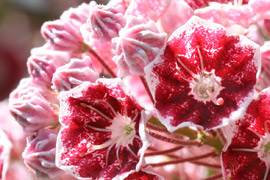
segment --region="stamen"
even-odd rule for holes
[[[270,127],[266,124],[270,124],[270,122],[269,121],[265,121],[264,123],[266,134],[269,134],[269,128],[267,127]]]
[[[257,152],[259,151],[255,149],[241,148],[233,148],[232,151],[238,151],[251,152]]]
[[[264,177],[264,179],[262,180],[267,180],[268,175],[270,167],[269,165],[266,165],[266,171]]]
[[[133,122],[137,119],[138,115],[138,111],[136,109],[135,111],[135,115],[132,119],[132,123]]]
[[[125,113],[125,117],[128,117],[127,108],[128,107],[124,106]]]
[[[198,45],[197,48],[200,60],[201,68],[201,72],[204,72],[204,65],[202,56],[199,48],[201,47]]]
[[[84,124],[86,125],[84,126],[92,129],[96,131],[107,132],[111,132],[111,130],[105,129],[94,127],[88,124]]]
[[[257,132],[249,127],[247,129],[251,131],[255,134],[261,139],[263,139],[263,136],[261,135]]]
[[[119,151],[120,147],[118,147],[116,153],[117,161],[119,162],[121,169],[122,167],[121,162],[119,156]]]
[[[221,98],[216,99],[213,97],[211,92],[208,91],[210,90],[206,90],[206,92],[209,97],[214,104],[220,106],[218,105],[223,105],[224,104],[224,100],[225,99]]]
[[[182,62],[180,58],[182,55],[178,54],[176,56],[177,60],[186,71],[194,78],[197,76]]]
[[[108,166],[109,154],[109,153],[111,149],[114,145],[113,143],[112,146],[111,144],[107,150],[106,155],[106,166]]]
[[[115,110],[114,109],[111,104],[110,105],[107,101],[103,100],[100,100],[100,102],[102,102],[106,104],[111,110],[116,117],[117,115],[117,114]],[[98,102],[99,102],[99,101],[98,100]]]
[[[96,112],[106,119],[110,121],[114,121],[113,120],[100,111],[93,107],[84,103],[80,103],[80,104],[82,107],[86,107]]]
[[[178,74],[183,80],[184,80],[190,83],[193,83],[191,82],[193,81],[189,80],[183,76],[181,75],[181,71],[179,69]]]
[[[92,145],[90,148],[94,150],[99,150],[107,147],[111,145],[116,143],[117,139],[118,138],[113,138],[115,139],[110,139],[104,142],[103,144],[99,145]]]
[[[127,148],[132,155],[136,158],[137,158],[136,154],[133,152],[129,146],[128,144],[127,147]]]

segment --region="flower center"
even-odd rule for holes
[[[124,115],[117,113],[114,109],[108,102],[104,101],[96,101],[96,103],[103,103],[107,105],[114,115],[114,118],[112,119],[108,116],[94,107],[90,105],[81,102],[81,106],[85,107],[90,109],[101,116],[107,120],[111,122],[111,125],[104,128],[100,128],[96,127],[86,124],[85,127],[97,131],[104,133],[111,133],[111,135],[110,139],[109,139],[103,143],[98,145],[89,144],[87,145],[88,151],[82,154],[81,156],[84,156],[88,154],[91,154],[93,151],[103,149],[108,147],[108,149],[106,155],[106,165],[108,165],[108,159],[109,153],[112,147],[115,146],[116,150],[116,155],[119,162],[120,162],[119,155],[119,150],[124,147],[127,148],[130,153],[136,158],[137,158],[136,154],[135,154],[128,145],[133,144],[134,137],[140,139],[136,133],[135,125],[136,123],[135,119],[136,120],[138,116],[138,110],[136,109],[132,112],[134,112],[134,116],[132,119],[128,116],[126,106],[125,108],[125,112],[123,113]]]
[[[181,78],[188,82],[191,89],[191,91],[189,94],[193,95],[194,98],[198,101],[205,103],[212,101],[215,105],[223,105],[224,103],[224,99],[220,97],[219,99],[218,96],[219,95],[221,90],[225,88],[221,86],[221,78],[215,75],[215,71],[214,69],[210,72],[206,72],[204,68],[204,65],[201,53],[199,49],[199,46],[197,46],[200,62],[201,68],[199,73],[198,74],[194,74],[180,59],[181,55],[177,55],[176,57],[181,66],[192,76],[192,80],[184,78],[181,74],[181,72],[178,73],[181,77]]]
[[[121,114],[117,114],[113,120],[111,125],[105,128],[111,132],[111,141],[114,142],[115,142],[117,148],[121,146],[123,147],[127,147],[128,144],[132,144],[134,138],[136,134],[135,127],[135,123],[128,117],[122,116]]]

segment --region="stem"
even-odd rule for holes
[[[147,122],[146,125],[147,128],[161,132],[168,132],[166,128],[164,127],[157,126]]]
[[[214,168],[221,169],[221,165],[217,164],[211,164],[203,162],[192,161],[191,163],[198,165],[206,166],[209,167]]]
[[[221,129],[217,129],[217,133],[223,143],[224,144],[225,144],[227,140],[226,139],[224,135],[224,134]]]
[[[113,71],[112,70],[100,56],[99,56],[90,46],[88,51],[94,56],[95,56],[95,57],[102,65],[113,78],[116,78],[117,77]]]
[[[216,153],[214,152],[211,152],[201,155],[187,158],[183,158],[176,160],[169,161],[160,163],[155,163],[149,164],[147,165],[151,165],[153,167],[158,167],[167,165],[174,164],[182,163],[196,160],[205,158],[210,157],[214,155],[216,155]]]
[[[198,135],[197,131],[192,129],[188,127],[182,127],[184,128],[180,128],[177,130],[173,132],[179,134],[189,137],[190,140],[193,140],[197,139]],[[160,127],[161,133],[162,132],[164,131],[161,128],[166,129],[166,127],[165,126],[161,124],[159,120],[152,116],[149,120],[149,124],[155,125],[156,127]],[[149,128],[152,129],[151,127],[154,127],[152,126]],[[156,129],[155,129],[153,130],[158,130]]]
[[[149,88],[149,87],[144,76],[140,76],[140,78],[149,96],[153,104],[154,104],[154,100]]]
[[[148,156],[163,155],[164,155],[174,152],[183,148],[183,146],[177,146],[177,147],[162,151],[153,152],[145,153],[144,157],[145,155],[145,157]]]
[[[222,173],[215,175],[208,178],[202,179],[205,180],[216,180],[222,178]]]
[[[219,164],[210,164],[206,162],[196,161],[192,161],[189,163],[192,163],[198,165],[206,166],[212,168],[221,169],[221,165]],[[172,154],[163,154],[171,158],[178,159],[180,159],[183,158]],[[151,153],[146,153],[145,156],[158,155],[159,155],[158,152],[149,152]],[[157,151],[155,148],[149,147],[148,150]]]
[[[200,142],[199,141],[189,140],[180,140],[173,138],[163,136],[147,129],[146,132],[153,137],[160,140],[171,143],[176,144],[187,146],[190,145],[200,145]]]

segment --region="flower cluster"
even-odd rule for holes
[[[99,5],[92,1],[88,4],[84,3],[75,8],[71,8],[63,13],[58,20],[45,22],[41,28],[41,33],[46,42],[43,46],[33,49],[27,63],[29,77],[22,79],[17,88],[10,94],[9,103],[10,112],[27,134],[27,146],[22,156],[26,165],[39,179],[65,179],[68,173],[77,179],[104,179],[127,180],[138,179],[151,180],[174,179],[240,179],[265,180],[269,179],[270,159],[270,72],[270,47],[269,43],[270,0],[220,0],[216,1],[200,0],[191,1],[187,0],[112,0],[106,5]],[[8,161],[10,146],[6,143],[0,143],[0,177],[4,177]]]

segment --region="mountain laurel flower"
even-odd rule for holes
[[[162,53],[164,48],[166,44],[167,36],[165,33],[160,33],[157,28],[153,21],[147,21],[141,16],[136,17],[134,16],[128,16],[126,20],[126,24],[124,28],[119,32],[119,37],[117,37],[112,40],[116,50],[116,54],[113,58],[117,65],[119,69],[118,76],[122,76],[131,74],[138,75],[144,75],[144,67],[148,64],[155,59],[158,54]]]
[[[56,146],[57,132],[47,129],[40,129],[37,133],[27,138],[27,146],[22,155],[22,156],[27,167],[32,171],[33,171],[37,178],[44,179],[48,179],[55,180],[60,179],[60,177],[65,173],[61,169],[57,168],[55,164],[55,156]]]
[[[67,91],[83,83],[84,82],[95,82],[98,77],[98,73],[95,72],[92,66],[90,57],[86,56],[85,55],[84,59],[71,59],[71,61],[67,64],[57,69],[57,70],[53,76],[52,82],[53,84],[53,88],[58,94],[62,91]]]
[[[226,125],[231,120],[235,120],[241,117],[250,102],[254,92],[254,88],[260,67],[260,59],[259,46],[246,38],[242,36],[234,35],[227,35],[223,26],[206,21],[194,16],[185,25],[178,29],[171,35],[164,53],[151,63],[145,68],[147,80],[154,98],[158,116],[160,120],[167,128],[171,132],[181,127],[192,125],[199,126],[205,129],[211,129]]]
[[[270,164],[270,111],[269,107],[270,103],[270,88],[267,88],[260,92],[257,98],[253,100],[247,109],[245,116],[241,119],[233,123],[227,127],[227,132],[229,135],[228,142],[223,150],[222,154],[223,168],[223,175],[224,179],[245,179],[250,180],[257,179],[266,180],[270,178],[270,172],[269,174]]]
[[[9,103],[9,108],[12,114],[15,118],[18,123],[23,127],[26,132],[32,132],[44,127],[49,126],[55,126],[58,122],[58,108],[59,110],[58,100],[56,94],[52,90],[45,86],[39,85],[33,82],[32,78],[25,78],[20,81],[20,83],[17,88],[10,94]]]
[[[0,179],[3,180],[1,179],[5,180],[6,173],[9,165],[10,156],[11,148],[12,150],[12,145],[4,131],[3,132],[0,128]]]
[[[144,124],[149,115],[136,103],[132,97],[127,95],[122,87],[119,79],[98,79],[96,83],[84,83],[71,90],[60,93],[60,122],[63,126],[58,135],[56,159],[57,166],[66,171],[81,179],[85,178],[96,179],[111,179],[117,175],[127,172],[135,168],[133,165],[136,163],[136,170],[139,170],[143,162],[142,159],[145,151],[149,144],[144,129]]]

